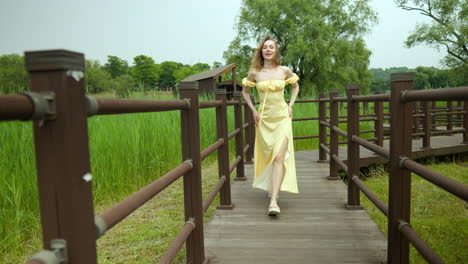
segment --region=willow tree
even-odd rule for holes
[[[370,0],[313,0],[243,0],[237,24],[237,34],[224,54],[227,63],[234,62],[240,64],[239,75],[244,76],[249,66],[252,51],[257,47],[248,44],[257,43],[266,35],[270,35],[277,39],[282,57],[282,64],[290,67],[302,80],[302,93],[311,94],[333,88],[343,89],[347,84],[354,83],[360,84],[365,91],[370,85],[371,76],[368,70],[369,59],[371,52],[367,49],[362,37],[376,21],[376,15],[369,5]]]
[[[410,11],[415,11],[431,19],[430,22],[418,24],[405,42],[406,46],[410,48],[420,44],[425,44],[434,48],[446,50],[447,54],[443,60],[444,65],[452,69],[459,80],[459,85],[465,85],[468,81],[468,50],[467,46],[468,40],[468,1],[464,0],[394,0],[398,7]]]

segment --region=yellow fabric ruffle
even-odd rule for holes
[[[299,78],[294,72],[293,76],[287,79],[286,79],[285,83],[286,81],[286,85],[289,84],[293,84],[297,82],[298,82]]]
[[[242,83],[244,86],[251,87],[255,87],[256,85],[256,83],[248,80],[247,78],[243,78]]]

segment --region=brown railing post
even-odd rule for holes
[[[338,102],[334,101],[333,98],[338,96],[338,90],[332,89],[329,94],[330,100],[330,160],[329,158],[330,164],[330,174],[328,177],[329,180],[339,180],[338,173],[338,165],[331,156],[335,155],[338,156],[338,134],[332,129],[333,125],[338,127]]]
[[[423,118],[423,126],[422,124],[424,134],[422,140],[423,146],[421,147],[426,149],[430,148],[431,126],[431,118],[432,114],[430,108],[430,102],[426,101],[423,101],[422,104],[424,117]]]
[[[448,131],[453,130],[453,114],[449,114],[447,116],[447,129]],[[453,102],[451,101],[447,101],[447,111],[450,113],[452,113],[454,111],[453,108]],[[449,134],[447,135],[451,135],[453,134]]]
[[[220,100],[223,102],[222,105],[216,108],[217,139],[222,138],[224,143],[218,150],[218,169],[220,178],[224,176],[226,179],[220,191],[220,205],[216,208],[221,209],[232,209],[233,205],[231,201],[230,176],[229,169],[229,154],[228,133],[226,95],[227,94],[225,89],[216,89],[216,100]]]
[[[360,195],[359,188],[352,179],[355,176],[360,177],[360,159],[359,144],[352,140],[353,136],[360,136],[359,132],[360,128],[360,115],[359,102],[352,102],[351,98],[354,95],[359,95],[359,86],[355,85],[349,85],[347,88],[347,104],[348,108],[347,115],[347,135],[348,139],[347,152],[347,161],[348,171],[347,175],[348,187],[348,200],[345,206],[348,209],[363,209],[360,203]]]
[[[462,114],[457,114],[457,125],[460,125],[458,126],[462,125],[463,121],[462,116]],[[462,111],[462,101],[457,101],[457,111]]]
[[[243,181],[247,180],[244,173],[244,162],[243,155],[244,157],[243,150],[244,145],[243,140],[243,135],[242,112],[242,93],[240,92],[234,92],[234,100],[238,101],[237,102],[234,106],[235,123],[235,127],[236,129],[240,129],[240,132],[236,135],[235,139],[236,143],[236,158],[240,156],[241,157],[240,161],[237,165],[236,170],[236,176],[235,180],[239,181]]]
[[[400,158],[411,158],[412,149],[412,104],[403,102],[401,99],[402,92],[413,89],[414,73],[396,73],[391,75],[391,97],[390,104],[391,120],[390,128],[391,132],[390,139],[390,152],[389,167],[390,171],[389,182],[389,204],[388,227],[388,253],[387,251],[388,264],[405,264],[409,263],[409,243],[405,236],[399,230],[399,220],[410,224],[410,205],[411,175],[410,171],[400,166]]]
[[[252,127],[252,128],[250,131],[251,134],[250,135],[251,148],[249,150],[251,153],[251,155],[254,159],[255,161],[255,156],[254,152],[255,146],[256,128],[255,122],[252,115],[252,111],[251,113],[250,119]],[[250,96],[251,100],[251,101],[254,105],[255,108],[255,100],[254,96]]]
[[[419,131],[419,117],[415,116],[417,117],[413,117],[413,133],[418,133]],[[413,115],[418,115],[419,113],[419,106],[418,102],[415,102],[411,105],[413,105]]]
[[[463,123],[463,127],[465,130],[463,134],[463,143],[468,144],[468,101],[464,101],[463,104],[463,109],[465,113],[464,112]]]
[[[97,263],[96,244],[96,229],[94,221],[94,216],[92,192],[92,181],[90,165],[85,93],[83,75],[85,68],[84,54],[63,50],[40,51],[25,52],[25,65],[30,75],[31,91],[39,93],[51,92],[55,95],[56,115],[55,119],[46,121],[33,121],[38,179],[39,198],[44,248],[50,250],[52,241],[58,239],[65,239],[68,257],[67,263],[73,264],[82,263]]]
[[[322,101],[319,101],[319,121],[318,119],[319,127],[319,160],[316,162],[320,162],[323,163],[328,162],[327,158],[327,154],[324,149],[320,148],[320,144],[326,145],[327,135],[327,129],[324,125],[320,123],[321,121],[326,122],[326,112],[327,108],[326,106],[326,102]],[[325,92],[320,92],[319,94],[319,98],[326,98],[326,96]]]
[[[377,140],[376,139],[376,144],[380,146],[383,146],[383,141],[384,137],[383,130],[384,117],[383,112],[383,102],[381,101],[377,101],[375,102],[374,103],[374,110],[376,117],[376,121],[374,122],[375,136]],[[384,92],[379,91],[378,94],[382,94]]]
[[[202,195],[201,172],[200,143],[199,111],[198,82],[180,82],[179,89],[180,98],[190,100],[190,110],[181,110],[181,125],[182,147],[182,157],[183,161],[188,160],[192,161],[193,167],[191,171],[184,175],[184,194],[185,216],[185,222],[194,219],[196,226],[186,241],[186,263],[202,264],[204,259],[203,214]]]
[[[252,148],[253,150],[253,144],[251,134],[251,129],[252,131],[254,125],[252,121],[253,121],[252,111],[251,110],[247,104],[244,104],[244,123],[248,123],[248,125],[245,130],[244,138],[245,140],[245,144],[249,144],[249,148],[245,154],[245,164],[251,164],[253,163],[252,159],[253,153]]]

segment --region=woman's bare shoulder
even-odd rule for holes
[[[250,69],[247,75],[247,79],[250,81],[254,81],[252,82],[256,81],[257,73],[259,73],[255,70],[251,69],[251,71]]]
[[[281,66],[281,70],[282,69],[286,76],[287,77],[291,77],[293,74],[292,70],[288,67],[286,66]]]

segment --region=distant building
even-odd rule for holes
[[[218,89],[226,89],[228,99],[231,99],[234,91],[241,91],[243,87],[239,84],[237,84],[236,77],[236,64],[233,63],[231,64],[213,69],[212,70],[199,73],[189,76],[180,82],[197,81],[199,84],[199,88],[200,94],[213,94]],[[232,71],[232,76],[231,80],[223,81],[221,80],[221,76],[230,71]],[[233,88],[236,87],[236,89]]]

